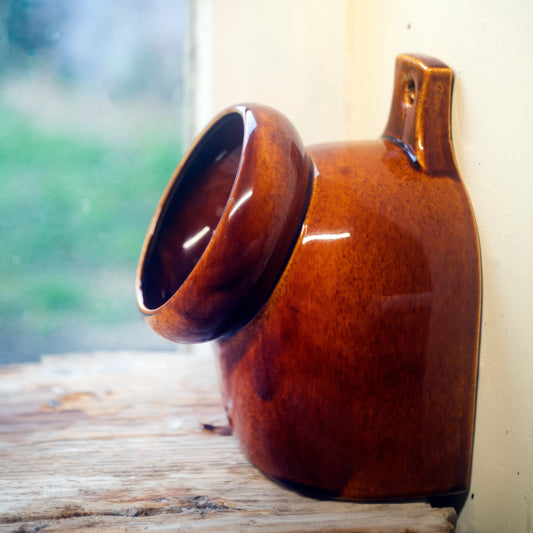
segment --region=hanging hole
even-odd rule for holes
[[[404,94],[404,100],[407,105],[411,106],[414,104],[416,93],[416,88],[414,80],[410,77],[406,79]]]

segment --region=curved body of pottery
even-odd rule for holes
[[[150,325],[163,336],[182,343],[216,339],[221,371],[223,396],[228,417],[246,455],[265,474],[286,484],[336,497],[360,500],[428,496],[464,491],[468,488],[475,407],[481,288],[479,247],[473,213],[454,161],[449,132],[451,71],[435,59],[413,56],[399,56],[391,115],[382,140],[318,146],[305,149],[293,126],[280,114],[263,106],[237,106],[224,112],[208,127],[182,162],[162,199],[147,236],[138,271],[138,304]]]

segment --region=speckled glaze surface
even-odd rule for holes
[[[216,339],[223,397],[230,424],[249,460],[269,477],[296,488],[318,491],[327,496],[360,500],[420,497],[466,491],[469,481],[475,402],[481,296],[480,256],[474,216],[454,161],[449,125],[452,78],[450,69],[437,60],[421,56],[398,56],[390,118],[381,140],[315,146],[305,150],[296,130],[280,113],[260,105],[229,108],[211,123],[183,160],[163,196],[147,236],[139,265],[137,285],[138,304],[149,325],[161,335],[181,343]]]

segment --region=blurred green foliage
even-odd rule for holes
[[[101,0],[0,0],[0,251],[0,364],[38,359],[41,354],[96,349],[162,347],[139,318],[135,302],[134,283],[136,265],[146,230],[159,198],[183,152],[180,140],[184,98],[188,8],[186,0],[129,0],[125,2],[108,2]]]
[[[133,141],[116,145],[39,128],[24,116],[0,104],[0,271],[0,362],[32,358],[41,352],[59,348],[46,341],[59,330],[101,324],[112,327],[122,321],[138,319],[134,297],[134,274],[143,239],[156,204],[181,155],[179,140],[143,134]]]

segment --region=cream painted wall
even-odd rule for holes
[[[473,467],[471,491],[459,519],[457,532],[518,533],[532,531],[533,447],[533,328],[530,323],[533,312],[533,211],[530,205],[533,194],[533,150],[530,146],[533,133],[533,1],[423,0],[338,0],[331,2],[312,0],[199,0],[196,4],[198,21],[196,132],[223,107],[243,101],[256,101],[274,106],[291,118],[306,144],[348,138],[374,138],[382,134],[389,108],[395,56],[402,52],[418,52],[433,55],[448,63],[456,72],[452,115],[454,144],[459,167],[470,194],[478,222],[483,258],[483,320]]]
[[[272,106],[290,118],[304,137],[304,143],[309,144],[325,140],[344,139],[346,134],[346,120],[345,105],[347,49],[345,12],[343,0],[338,1],[333,10],[330,3],[320,0],[247,0],[201,0],[196,4],[198,23],[198,70],[197,87],[202,94],[197,106],[197,132],[217,113],[226,107],[237,103],[256,102]]]

